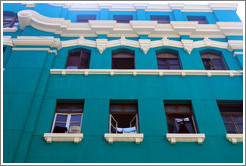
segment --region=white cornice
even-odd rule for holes
[[[91,75],[99,75],[106,74],[111,76],[118,75],[131,75],[135,76],[140,75],[157,75],[161,77],[165,77],[165,75],[178,75],[184,77],[187,75],[203,75],[208,77],[215,76],[228,76],[232,77],[237,76],[241,76],[243,75],[243,71],[235,70],[133,70],[125,70],[107,69],[50,69],[50,74],[60,74],[64,76],[68,74],[81,74],[86,76]]]
[[[3,28],[3,32],[16,32],[18,29],[19,28]]]
[[[64,37],[73,37],[77,36],[94,37],[100,34],[105,34],[109,37],[118,37],[122,36],[131,37],[137,37],[140,35],[149,35],[149,37],[163,37],[164,35],[170,37],[178,36],[182,35],[199,36],[214,38],[219,37],[224,37],[228,35],[237,36],[243,36],[243,24],[240,22],[218,22],[215,24],[198,24],[198,22],[178,21],[171,21],[170,24],[158,24],[157,21],[131,21],[127,24],[122,24],[118,23],[114,20],[92,20],[87,23],[73,23],[69,20],[65,20],[62,18],[51,18],[43,16],[32,10],[23,10],[18,13],[19,20],[20,24],[20,28],[23,29],[27,26],[31,26],[39,30],[59,34]]]
[[[108,41],[107,39],[96,39],[96,41],[86,39],[82,36],[78,39],[62,41],[58,38],[50,37],[45,37],[39,36],[41,37],[25,36],[19,36],[15,39],[11,39],[11,36],[3,36],[3,41],[4,45],[14,46],[48,46],[52,48],[60,49],[65,47],[80,46],[86,46],[90,47],[97,48],[100,53],[103,53],[104,50],[108,48],[120,46],[127,46],[136,48],[140,48],[146,55],[150,48],[162,47],[166,47],[170,46],[171,47],[182,48],[190,54],[191,54],[192,50],[196,48],[208,47],[212,47],[224,49],[228,49],[230,51],[237,49],[243,49],[243,41],[233,40],[229,40],[228,42],[224,42],[214,41],[208,38],[207,37],[200,41],[186,40],[177,41],[168,39],[165,35],[161,40],[152,41],[149,39],[140,39],[137,41],[127,39],[122,35],[121,39]]]
[[[53,54],[57,55],[57,50],[52,50],[49,48],[12,48],[13,51],[48,51],[50,53],[55,53]]]
[[[183,12],[211,12],[214,10],[237,10],[237,4],[235,3],[210,3],[207,5],[188,5],[181,3],[175,3],[161,4],[141,3],[118,4],[114,3],[98,3],[94,4],[86,3],[50,3],[50,5],[56,6],[60,6],[64,8],[68,8],[68,10],[73,11],[98,11],[104,8],[108,9],[111,11],[135,11],[138,9],[144,9],[147,11],[166,11],[170,12],[175,9],[179,9]]]

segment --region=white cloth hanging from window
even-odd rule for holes
[[[133,127],[127,128],[123,128],[123,134],[136,133],[137,133],[137,130],[135,126]]]

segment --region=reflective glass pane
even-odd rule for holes
[[[126,106],[125,107],[125,111],[128,112],[136,112],[136,108],[137,110],[136,106],[132,105],[128,105]]]
[[[56,121],[62,122],[66,122],[67,120],[67,115],[65,115],[57,114],[56,119]]]
[[[68,112],[69,110],[69,109],[67,105],[59,105],[57,111],[62,112]]]
[[[84,106],[80,105],[73,105],[72,108],[72,112],[82,112],[82,107]]]
[[[118,105],[112,105],[111,107],[111,111],[114,112],[118,112],[122,111],[123,107],[122,109],[122,106]]]
[[[243,125],[237,125],[237,127],[241,134],[242,132],[243,134]]]
[[[230,116],[222,115],[223,120],[225,123],[228,122],[232,122],[232,119],[230,115],[228,115]]]
[[[215,65],[222,65],[222,63],[220,59],[214,59],[213,62]]]
[[[170,65],[169,68],[172,69],[180,69],[180,66],[178,65]]]
[[[77,114],[79,115],[71,115],[71,122],[80,122],[81,120],[81,118],[82,114]]]
[[[236,123],[243,123],[243,116],[234,116],[234,119]]]
[[[73,126],[77,126],[81,127],[81,123],[70,123],[70,127]]]
[[[179,64],[178,60],[176,59],[171,60],[169,59],[168,61],[170,65],[175,64]]]
[[[214,65],[214,69],[217,70],[224,70],[224,66],[222,65]]]
[[[226,129],[228,133],[236,133],[237,132],[235,127],[234,124],[225,124]]]
[[[56,122],[55,125],[56,126],[62,127],[66,127],[66,123],[62,123]]]

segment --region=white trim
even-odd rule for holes
[[[23,6],[24,4],[27,8],[30,7],[35,7],[36,5],[36,3],[22,3]]]
[[[143,141],[144,135],[142,133],[136,134],[119,134],[105,133],[104,136],[105,140],[110,144],[112,144],[114,142],[136,142],[134,143],[139,144]]]
[[[99,4],[101,3],[94,4],[86,3],[49,3],[50,5],[57,6],[61,6],[64,8],[68,8],[68,10],[73,11],[100,11],[98,10],[105,8],[110,10],[108,11],[135,11],[138,9],[144,9],[147,11],[167,11],[171,12],[174,9],[179,9],[183,12],[211,12],[214,10],[237,10],[237,4],[235,3],[210,3],[207,5],[188,5],[181,3],[175,3],[161,4],[141,3],[125,4],[109,3],[103,4],[105,3]]]
[[[202,41],[184,40],[179,41],[169,40],[165,35],[161,40],[151,41],[148,39],[139,39],[138,41],[130,40],[126,39],[125,36],[122,36],[121,39],[108,41],[107,39],[96,39],[96,41],[86,39],[82,36],[78,39],[62,41],[58,38],[51,37],[47,37],[39,36],[41,37],[25,36],[19,36],[15,39],[11,39],[11,36],[3,36],[3,41],[4,45],[15,46],[19,46],[17,45],[24,46],[47,46],[57,48],[58,50],[65,47],[78,46],[86,46],[90,47],[97,48],[101,55],[105,49],[108,48],[120,46],[127,46],[137,48],[139,48],[146,54],[150,48],[162,47],[171,46],[171,47],[182,48],[190,54],[194,48],[211,47],[226,49],[232,51],[235,49],[243,49],[243,41],[239,40],[228,40],[228,42],[224,42],[214,41],[206,37]],[[21,48],[23,50],[34,50],[34,48]],[[49,52],[56,52],[56,50],[50,50]],[[37,50],[42,48],[35,48]],[[44,48],[47,49],[49,48]],[[14,49],[17,50],[19,49]]]
[[[205,134],[192,134],[188,133],[190,134],[176,133],[168,133],[166,134],[166,138],[171,144],[175,144],[177,142],[197,142],[198,144],[202,144],[205,139]]]
[[[243,55],[243,52],[234,52],[233,55],[235,57],[238,55]]]
[[[196,36],[199,35],[210,37],[227,36],[227,35],[234,36],[243,36],[243,22],[218,22],[215,24],[198,24],[198,22],[186,21],[171,21],[170,24],[158,24],[157,21],[131,21],[127,24],[116,23],[116,20],[90,20],[89,23],[73,23],[69,20],[64,20],[64,18],[54,18],[46,17],[32,10],[23,10],[18,13],[20,28],[23,29],[27,26],[31,26],[39,30],[59,34],[63,37],[73,37],[78,36],[93,37],[99,34],[105,34],[112,37],[121,36],[131,37],[135,37],[141,35],[149,35],[149,37],[156,37],[184,35]]]
[[[243,75],[243,71],[241,69],[240,71],[236,70],[133,70],[125,70],[105,69],[50,69],[50,74],[61,74],[64,76],[67,74],[84,74],[85,76],[92,75],[96,75],[107,74],[111,76],[118,75],[131,75],[135,76],[140,75],[158,75],[161,77],[165,75],[179,75],[184,77],[187,75],[202,75],[210,77],[216,75],[223,76],[221,75],[233,77],[234,76],[241,76]]]
[[[237,142],[243,142],[243,134],[226,134],[226,139],[232,143],[233,144],[237,144]]]
[[[46,142],[48,143],[52,143],[53,141],[62,142],[71,142],[78,143],[82,141],[83,137],[83,133],[44,133],[44,136],[43,136]]]
[[[48,51],[50,53],[55,53],[53,54],[57,55],[57,50],[52,50],[49,48],[12,48],[13,51]]]
[[[3,28],[3,32],[16,32],[18,29],[19,28]]]

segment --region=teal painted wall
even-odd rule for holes
[[[50,163],[109,163],[113,162],[128,163],[223,163],[238,163],[243,162],[243,143],[233,145],[225,139],[226,131],[216,101],[220,100],[243,101],[243,76],[214,76],[210,77],[204,76],[167,76],[139,75],[135,77],[131,75],[116,75],[112,77],[108,75],[69,75],[65,76],[50,74],[50,69],[64,69],[67,61],[69,49],[83,48],[91,51],[90,69],[110,69],[112,51],[122,48],[129,49],[135,53],[135,61],[136,69],[158,69],[156,57],[156,52],[164,48],[164,47],[151,48],[146,55],[139,48],[123,47],[108,48],[101,55],[96,48],[84,47],[69,47],[58,50],[56,55],[43,51],[14,51],[8,45],[3,56],[3,65],[5,69],[3,73],[3,162],[10,163]],[[144,133],[144,140],[141,144],[117,142],[111,145],[104,140],[104,134],[108,133],[109,105],[111,99],[133,99],[138,100],[139,121],[140,133]],[[81,130],[85,137],[78,145],[71,142],[54,142],[48,145],[43,138],[43,134],[50,132],[56,106],[57,99],[84,99],[84,110]],[[187,100],[191,101],[198,131],[206,135],[205,143],[199,145],[195,143],[177,143],[173,145],[166,140],[167,126],[164,106],[164,102],[169,100]],[[92,13],[97,14],[97,19],[106,20],[111,20],[113,15],[132,14],[134,20],[149,20],[150,15],[156,15],[169,14],[171,21],[186,21],[186,13],[176,10],[172,12],[147,12],[141,9],[134,12],[114,12],[104,9],[100,11],[88,12],[69,11],[60,7],[56,7],[46,4],[38,4],[33,8],[28,8],[20,4],[4,4],[4,11],[17,11],[28,9],[34,10],[45,16],[64,18],[75,22],[77,14]],[[211,48],[204,48],[194,49],[190,55],[182,49],[173,47],[165,47],[167,49],[178,51],[182,69],[193,70],[205,70],[199,52],[206,49],[213,49],[221,52],[229,70],[243,70],[243,55],[233,57],[233,53],[225,49]],[[15,38],[19,36],[53,36],[62,40],[76,39],[78,37],[61,37],[52,33],[41,31],[29,26],[22,30],[3,34]],[[219,12],[205,14],[209,19],[209,23],[213,24],[215,20],[224,21]],[[232,36],[225,38],[211,40],[225,42],[229,40],[242,40],[241,36],[236,37]],[[236,13],[230,12],[231,16],[226,20],[238,21]],[[181,38],[169,38],[178,41],[189,36],[181,36]],[[202,40],[204,38],[190,38],[195,41]],[[106,38],[106,35],[99,35],[98,38]],[[139,38],[148,38],[147,34]],[[97,38],[86,38],[93,41]],[[133,40],[139,40],[136,38],[126,38]],[[150,40],[160,40],[155,37]],[[113,40],[120,38],[107,38]],[[243,50],[233,50],[238,52]]]

